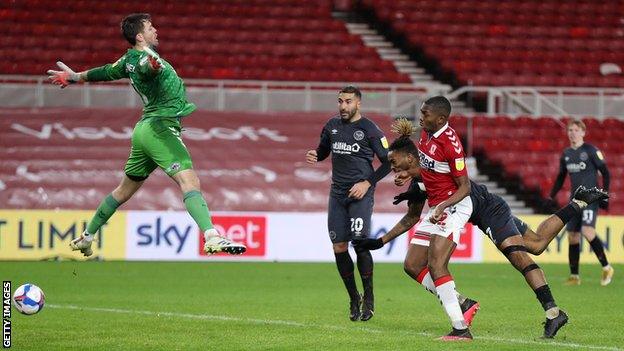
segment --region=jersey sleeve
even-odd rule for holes
[[[328,157],[330,153],[331,149],[331,142],[329,130],[329,121],[323,128],[321,132],[319,144],[316,150],[317,152],[317,161],[321,161]]]
[[[594,147],[592,148],[591,159],[595,166],[600,172],[602,176],[603,180],[603,184],[602,186],[604,190],[609,191],[610,185],[610,174],[606,164],[605,158],[601,151]]]
[[[388,146],[389,148],[388,142],[382,131],[374,124],[368,131],[368,137],[371,148],[377,157],[383,162],[387,160],[388,152]]]
[[[125,64],[126,56],[124,55],[115,62],[111,64],[106,64],[106,65],[94,68],[87,71],[87,81],[109,81],[121,79],[130,77],[129,76],[125,68]]]
[[[371,176],[367,179],[371,185],[375,185],[378,181],[382,179],[390,172],[391,168],[390,162],[388,158],[388,144],[387,140],[380,129],[373,123],[367,132],[370,146],[374,153],[378,158],[382,164],[370,175]]]
[[[591,157],[592,161],[597,169],[598,169],[602,168],[605,164],[605,160],[604,156],[601,151],[597,148],[596,147],[592,147]]]
[[[445,157],[449,165],[450,170],[450,174],[455,178],[468,175],[465,162],[465,156],[464,152],[463,147],[459,138],[456,134],[452,134],[454,135],[448,137],[447,143],[445,145],[444,151]]]

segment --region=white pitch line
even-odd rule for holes
[[[433,333],[399,330],[385,330],[376,328],[351,326],[347,327],[343,326],[317,324],[283,320],[247,318],[217,315],[181,313],[171,312],[161,312],[141,310],[133,310],[110,308],[88,307],[83,307],[72,305],[65,305],[45,304],[50,308],[76,310],[128,314],[136,314],[160,317],[173,317],[206,320],[214,320],[238,322],[257,324],[279,325],[295,327],[300,327],[326,329],[344,331],[348,331],[359,330],[374,333],[389,333],[396,332],[408,335],[417,335],[427,337],[436,337]],[[585,349],[615,351],[624,351],[624,349],[616,347],[592,345],[552,341],[525,340],[483,336],[476,336],[475,339],[503,343],[550,346],[554,346],[577,349]]]

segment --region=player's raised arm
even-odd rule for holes
[[[54,84],[58,85],[62,88],[66,87],[71,84],[86,80],[82,77],[84,72],[77,73],[75,72],[61,61],[57,61],[56,64],[61,69],[60,71],[54,70],[48,70],[47,72],[49,80]]]
[[[114,63],[76,73],[70,68],[62,62],[58,60],[57,64],[61,71],[51,70],[47,70],[48,78],[52,83],[64,88],[71,84],[87,81],[95,82],[96,81],[111,81],[129,77],[126,71],[124,61],[124,56]]]

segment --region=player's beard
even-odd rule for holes
[[[358,111],[358,109],[355,109],[351,111],[345,111],[344,112],[348,113],[344,116],[342,111],[340,111],[341,118],[342,120],[347,122],[351,121]]]

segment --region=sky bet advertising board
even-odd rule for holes
[[[190,216],[184,211],[118,211],[101,230],[97,235],[93,245],[94,255],[89,259],[112,260],[240,261],[334,262],[332,246],[327,230],[327,213],[234,212],[213,212],[213,224],[222,235],[246,245],[248,249],[244,255],[232,256],[223,254],[207,255],[203,253],[203,236]],[[0,210],[0,260],[60,260],[66,259],[85,260],[83,256],[69,248],[69,242],[83,232],[92,215],[92,211],[14,210]],[[463,230],[459,244],[453,255],[452,262],[506,262],[505,258],[479,229],[469,224]],[[624,262],[624,216],[601,216],[598,220],[596,229],[605,246],[605,251],[612,262],[619,263]],[[376,262],[403,262],[413,230],[411,230],[380,249],[372,252]],[[564,233],[555,238],[543,254],[534,258],[538,262],[552,262],[567,263],[568,242]],[[402,214],[373,214],[371,237],[382,237],[402,218]],[[581,262],[595,263],[596,259],[584,239],[581,245]],[[521,216],[532,228],[536,228],[546,216]]]

